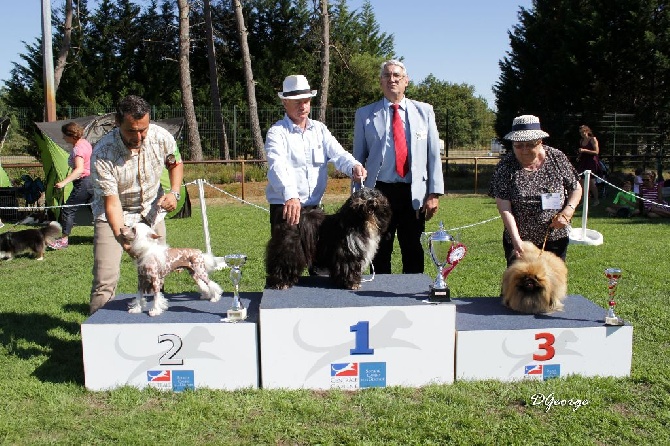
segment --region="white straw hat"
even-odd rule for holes
[[[283,83],[283,91],[278,93],[278,96],[282,99],[302,99],[316,96],[318,90],[311,90],[308,82],[305,76],[301,75],[291,75],[286,77]]]
[[[549,134],[541,130],[540,122],[538,117],[531,115],[524,115],[516,117],[513,121],[512,131],[503,137],[504,139],[514,141],[529,141],[538,140],[549,136]]]

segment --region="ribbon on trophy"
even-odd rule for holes
[[[442,272],[442,276],[446,279],[448,275],[464,257],[467,251],[467,249],[465,245],[459,242],[460,243],[454,243],[450,248],[447,254],[447,265]]]

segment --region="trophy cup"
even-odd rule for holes
[[[430,296],[429,300],[433,302],[450,302],[450,290],[446,281],[447,276],[465,254],[465,249],[464,245],[455,242],[452,236],[446,232],[441,221],[437,232],[425,232],[421,234],[421,243],[425,253],[432,261],[438,270],[438,274],[430,288]]]
[[[224,257],[226,264],[231,268],[230,277],[234,287],[233,296],[233,302],[231,308],[227,310],[227,317],[221,320],[225,322],[236,322],[245,320],[247,316],[247,312],[240,300],[239,293],[239,286],[242,276],[241,268],[246,262],[247,256],[243,254],[231,254]]]
[[[605,275],[608,281],[609,307],[605,319],[605,324],[617,326],[624,325],[624,320],[615,315],[614,309],[616,305],[614,298],[618,282],[623,274],[620,268],[607,268],[605,271]]]

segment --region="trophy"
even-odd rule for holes
[[[227,317],[221,320],[225,322],[236,322],[245,320],[247,316],[247,312],[240,300],[239,293],[239,286],[242,276],[241,267],[246,263],[247,257],[245,254],[231,254],[224,257],[226,264],[231,268],[230,273],[230,278],[234,286],[233,297],[233,302],[231,308],[227,310]]]
[[[605,271],[605,275],[608,281],[609,307],[605,319],[605,324],[617,326],[624,325],[624,320],[615,315],[614,309],[616,305],[614,298],[618,282],[623,274],[620,268],[607,268]]]
[[[425,254],[430,258],[439,272],[430,288],[430,301],[437,302],[450,302],[450,290],[446,281],[446,277],[463,257],[466,251],[465,246],[460,243],[455,243],[454,238],[445,231],[442,221],[437,232],[425,232],[421,234],[421,241]]]

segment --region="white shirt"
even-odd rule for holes
[[[333,163],[337,170],[351,177],[353,167],[360,164],[353,156],[343,148],[322,122],[308,119],[305,131],[295,125],[286,114],[283,119],[277,122],[267,131],[265,149],[268,162],[268,185],[266,189],[266,198],[270,204],[283,204],[291,198],[299,198],[302,206],[319,205],[325,192],[329,162]]]

